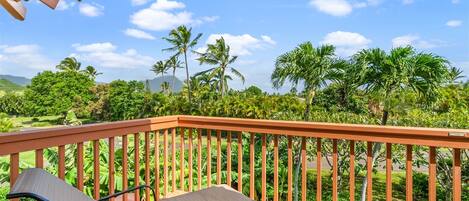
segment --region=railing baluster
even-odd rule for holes
[[[136,186],[140,185],[140,163],[139,156],[140,152],[139,145],[140,137],[139,139],[139,134],[138,132],[134,134],[134,162],[135,166],[134,184]],[[136,190],[134,194],[135,201],[136,200],[140,200],[140,190]]]
[[[279,155],[278,148],[278,135],[274,135],[274,167],[273,172],[274,170],[274,188],[273,197],[273,201],[278,201],[278,153]]]
[[[230,186],[231,186],[231,131],[228,131],[227,136],[227,185]]]
[[[160,151],[159,142],[160,138],[160,131],[158,130],[159,131],[154,131],[154,135],[155,141],[154,139],[155,147],[154,145],[155,165],[155,180],[154,187],[156,195],[156,199],[158,200],[159,199],[160,191]]]
[[[255,178],[254,167],[255,163],[254,159],[255,146],[254,148],[255,141],[255,137],[254,133],[250,133],[250,176],[249,174],[250,180],[250,198],[253,199],[255,198]]]
[[[462,181],[461,174],[461,162],[460,149],[455,148],[453,152],[453,176],[453,201],[461,201],[461,179]]]
[[[10,190],[12,189],[16,181],[18,176],[19,176],[19,153],[12,153],[14,154],[10,154]],[[14,199],[15,201],[19,201],[19,199]]]
[[[192,136],[193,129],[191,128],[189,128],[189,138],[188,151],[189,156],[188,160],[189,164],[188,163],[189,169],[189,182],[188,191],[191,192],[192,192],[193,180],[193,134]]]
[[[79,142],[78,144],[77,142],[77,188],[81,191],[85,190],[84,189],[84,176],[83,151],[83,142]]]
[[[122,138],[122,146],[123,154],[122,159],[123,157],[123,162],[122,167],[123,165],[122,180],[123,184],[122,185],[122,191],[127,190],[128,186],[128,139],[127,135],[123,135]],[[127,201],[127,196],[125,193],[123,196],[123,201]]]
[[[413,199],[413,181],[412,174],[413,174],[412,167],[412,145],[407,145],[406,148],[406,200],[408,201],[412,201]]]
[[[171,159],[172,164],[171,169],[172,167],[172,192],[175,192],[176,190],[176,173],[177,169],[176,164],[176,130],[177,129],[173,128],[171,130],[171,137],[172,149],[171,147],[172,161]]]
[[[353,141],[350,141],[350,164],[349,183],[349,199],[350,201],[354,201],[355,199],[355,141],[351,140]]]
[[[261,195],[262,195],[261,199],[262,201],[266,201],[267,200],[266,189],[266,182],[267,178],[266,171],[266,134],[262,134],[261,138],[262,142],[262,152],[261,150],[262,157],[261,161],[262,165],[261,164],[262,168],[261,173],[262,174],[261,179],[261,189],[262,187]]]
[[[332,141],[333,145],[333,167],[332,186],[333,190],[332,195],[332,199],[333,201],[337,201],[338,199],[338,161],[338,156],[337,143],[337,139],[333,139]]]
[[[293,168],[293,160],[292,141],[292,137],[290,136],[288,136],[288,166],[287,173],[288,171],[287,181],[287,199],[288,201],[292,201],[292,192],[293,178],[292,174]]]
[[[317,188],[316,199],[317,201],[321,201],[322,199],[322,176],[321,172],[322,166],[321,164],[322,160],[322,143],[321,138],[317,138],[317,155],[316,159],[317,167]]]
[[[149,132],[145,132],[145,151],[144,149],[145,155],[145,183],[146,185],[150,185],[150,134]],[[145,190],[145,198],[146,200],[150,200],[150,191],[147,187]]]
[[[429,180],[428,178],[429,186],[429,201],[436,201],[436,169],[437,171],[436,164],[436,148],[434,147],[430,147],[429,160]]]
[[[373,152],[373,143],[371,142],[367,142],[367,162],[366,160],[367,168],[367,191],[366,196],[368,201],[372,201],[372,172],[373,166],[372,162]]]
[[[100,197],[100,185],[99,180],[100,172],[99,168],[100,164],[99,149],[99,140],[94,140],[93,143],[93,154],[94,166],[93,170],[94,174],[93,178],[94,184],[94,197],[95,199],[99,199]]]
[[[211,155],[211,130],[209,129],[207,129],[207,186],[210,187],[211,185],[211,160],[212,156]]]
[[[63,180],[65,179],[65,145],[62,145],[58,147],[58,177]]]
[[[43,149],[37,149],[35,152],[35,167],[38,168],[43,168],[44,166],[43,153]]]
[[[163,150],[164,148],[163,155],[164,162],[163,171],[163,182],[164,189],[163,191],[165,198],[168,194],[168,182],[169,184],[168,177],[168,131],[166,128],[164,131],[163,140],[164,145]]]
[[[392,144],[390,143],[386,143],[386,200],[388,201],[392,201],[392,161]]]
[[[185,161],[184,155],[185,149],[184,151],[185,141],[185,129],[181,127],[180,130],[180,167],[180,190],[184,191],[185,179],[185,175],[184,173],[185,169],[185,165],[184,161]]]
[[[307,174],[307,169],[306,150],[306,137],[302,137],[301,148],[301,153],[302,177],[302,181],[301,179],[302,184],[301,188],[302,194],[302,201],[306,201],[307,182],[306,180]]]
[[[242,187],[243,183],[242,174],[243,156],[242,141],[242,132],[239,132],[238,135],[237,143],[238,143],[237,149],[238,153],[238,191],[242,193]]]
[[[108,169],[109,175],[109,194],[111,195],[115,193],[115,176],[114,178],[115,172],[114,164],[115,162],[115,144],[114,137],[110,137],[109,140],[109,171]],[[116,199],[112,198],[111,201],[115,200]]]
[[[198,167],[198,179],[197,183],[198,187],[198,190],[201,190],[202,176],[202,129],[199,128],[197,132],[198,132],[198,144],[197,142],[198,149],[197,147],[198,151],[197,165]]]
[[[220,185],[221,183],[221,130],[217,130],[217,170],[216,179],[217,185]]]

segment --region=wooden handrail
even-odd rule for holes
[[[469,130],[453,129],[409,127],[383,126],[352,124],[321,123],[311,122],[287,121],[265,120],[232,118],[210,117],[179,115],[171,116],[125,121],[87,125],[74,127],[65,127],[8,133],[0,134],[0,156],[15,153],[38,149],[112,137],[138,132],[145,132],[160,129],[179,127],[212,129],[274,134],[307,137],[320,137],[334,139],[340,139],[413,145],[434,146],[465,149],[469,148]],[[454,133],[460,136],[450,136]],[[93,132],[93,136],[88,134]]]

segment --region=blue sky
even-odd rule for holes
[[[181,24],[192,26],[195,33],[204,33],[197,50],[222,35],[232,47],[233,53],[240,56],[235,66],[247,77],[244,85],[237,81],[230,83],[235,88],[244,88],[254,84],[265,90],[274,91],[271,86],[270,79],[275,57],[293,48],[301,42],[310,41],[315,45],[329,43],[337,46],[337,56],[346,57],[363,48],[379,47],[387,50],[400,45],[413,45],[420,51],[431,52],[445,57],[458,67],[464,70],[465,75],[469,77],[469,2],[464,0],[291,0],[243,0],[231,1],[209,0],[123,0],[115,1],[93,0],[84,0],[80,3],[73,0],[61,0],[57,10],[51,10],[36,0],[31,0],[24,5],[28,8],[27,18],[24,22],[16,21],[3,10],[0,10],[0,74],[10,74],[31,77],[43,70],[52,70],[61,59],[68,56],[75,56],[85,65],[92,65],[105,74],[98,77],[98,81],[108,82],[115,79],[146,79],[156,76],[148,69],[157,60],[166,58],[170,55],[160,50],[169,46],[162,38],[174,27]],[[193,73],[209,68],[192,61],[195,57],[191,55],[190,70]],[[176,75],[182,79],[185,73],[181,70]]]

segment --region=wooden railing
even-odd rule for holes
[[[144,156],[134,154],[133,163],[134,184],[154,184],[159,198],[177,190],[192,191],[211,186],[214,179],[217,184],[225,183],[242,192],[244,186],[249,186],[249,198],[261,200],[279,200],[279,154],[287,154],[288,161],[287,200],[291,201],[293,196],[293,139],[301,139],[300,156],[302,162],[301,175],[301,200],[307,200],[307,175],[307,149],[309,141],[314,140],[316,156],[316,200],[321,200],[323,185],[321,177],[322,159],[327,154],[332,154],[332,192],[330,200],[338,200],[338,141],[348,141],[350,149],[349,156],[350,160],[349,189],[350,200],[355,200],[355,168],[357,163],[355,146],[357,142],[366,142],[366,160],[367,200],[373,200],[373,167],[372,160],[374,143],[385,143],[386,200],[392,200],[392,161],[391,144],[406,145],[406,200],[412,200],[413,190],[412,171],[413,146],[429,146],[428,163],[428,200],[436,200],[437,183],[436,178],[437,173],[436,158],[437,148],[450,148],[453,152],[452,176],[453,180],[452,196],[454,201],[461,201],[462,191],[461,164],[461,151],[469,148],[469,130],[419,128],[301,122],[189,116],[173,116],[72,127],[50,129],[0,134],[0,156],[10,155],[10,185],[13,185],[20,171],[19,164],[19,153],[35,150],[35,167],[44,168],[44,149],[58,146],[58,164],[57,177],[65,179],[65,145],[76,145],[76,165],[77,171],[76,188],[84,190],[84,142],[92,142],[94,161],[99,161],[99,142],[106,139],[109,146],[108,166],[109,194],[116,192],[115,167],[115,148],[118,140],[122,147],[122,189],[128,189],[129,171],[128,135],[133,135],[134,153],[140,152],[140,135],[144,135]],[[261,178],[255,178],[255,139],[261,139]],[[267,181],[267,159],[267,149],[273,145],[273,181]],[[249,147],[249,167],[243,167],[243,145]],[[332,153],[325,153],[322,144],[325,139],[332,140]],[[99,179],[94,179],[93,196],[96,199],[100,197]],[[100,162],[93,162],[93,178],[100,178]],[[255,181],[261,179],[260,197],[256,197]],[[286,150],[279,150],[279,141],[286,138],[287,142]],[[233,158],[232,141],[236,139],[237,159]],[[162,150],[163,164],[156,160],[150,165],[150,156],[160,160]],[[250,135],[248,145],[242,143],[243,135]],[[242,183],[243,174],[249,174],[249,183]],[[212,168],[212,155],[216,153],[216,168]],[[273,193],[267,193],[267,184],[273,185]],[[212,151],[212,139],[216,139],[216,149]],[[236,173],[233,169],[232,160],[237,160]],[[140,169],[144,170],[143,181],[140,181]],[[226,146],[226,157],[222,152],[222,143]],[[135,200],[139,200],[141,196],[138,192],[134,194]],[[226,166],[222,167],[222,161],[226,159]],[[150,191],[145,191],[145,195],[148,199]],[[179,144],[175,137],[179,134]],[[164,188],[160,193],[160,183]],[[178,151],[180,160],[176,161]],[[162,176],[160,170],[161,165],[163,170]],[[206,171],[202,172],[204,164]],[[236,175],[236,181],[231,177]],[[206,150],[205,158],[202,154]],[[142,160],[146,164],[139,164]],[[212,169],[216,170],[212,176]],[[202,178],[206,178],[205,184]],[[201,163],[204,159],[206,164]],[[178,180],[180,185],[176,186]],[[163,139],[161,144],[161,134]]]

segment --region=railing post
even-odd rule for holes
[[[109,177],[109,194],[111,195],[115,193],[115,177],[114,179],[115,171],[114,165],[115,159],[115,150],[114,137],[110,137],[112,138],[109,138]],[[113,198],[110,200],[112,201],[115,199]]]
[[[255,199],[255,176],[254,167],[255,163],[254,159],[255,155],[254,156],[255,148],[254,146],[255,142],[255,137],[254,133],[250,133],[250,176],[250,197],[251,199]]]
[[[453,151],[454,152],[453,155],[453,201],[461,201],[461,179],[462,181],[461,174],[461,162],[460,149],[455,148]]]

